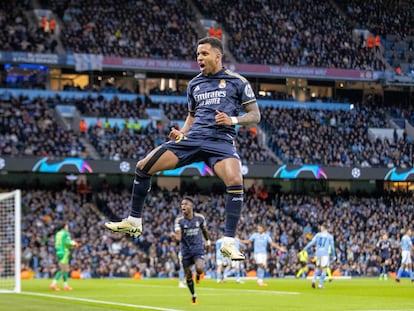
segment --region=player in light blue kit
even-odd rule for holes
[[[221,283],[225,282],[229,274],[234,274],[236,279],[236,283],[243,284],[241,280],[241,266],[240,261],[233,261],[229,258],[224,256],[220,251],[223,243],[223,235],[215,242],[216,250],[216,263],[217,267],[216,274],[217,283]],[[240,240],[236,238],[235,241],[235,246],[239,251],[241,244]]]
[[[244,284],[244,283],[241,279],[241,272],[243,264],[243,262],[239,261],[230,260],[230,258],[226,258],[229,262],[225,270],[225,278],[234,275],[237,284]],[[236,235],[235,243],[235,247],[239,250],[240,250],[242,244]]]
[[[216,261],[216,267],[217,265],[216,275],[217,283],[223,283],[225,280],[225,267],[230,263],[228,258],[223,256],[224,255],[220,252],[223,242],[224,235],[222,234],[220,238],[216,240],[215,245],[216,253],[215,251]]]
[[[316,284],[317,277],[321,276],[320,277],[318,288],[322,290],[326,275],[326,271],[329,265],[329,258],[330,254],[334,259],[336,256],[333,236],[327,231],[327,225],[321,223],[320,228],[320,232],[315,235],[309,243],[305,246],[303,250],[308,251],[311,246],[315,245],[316,247],[315,253],[316,257],[315,270],[314,275],[312,281],[312,287],[315,288]]]
[[[414,282],[414,276],[412,270],[412,265],[411,250],[414,248],[411,240],[412,230],[413,229],[410,228],[406,229],[405,234],[402,238],[401,241],[401,248],[402,254],[401,265],[399,269],[398,270],[397,275],[395,280],[399,283],[403,272],[405,270],[407,271],[411,280],[411,282]]]
[[[226,187],[225,220],[225,234],[221,252],[232,260],[244,260],[245,256],[235,247],[235,236],[243,205],[244,195],[243,180],[240,158],[235,147],[236,125],[250,125],[260,123],[261,116],[254,92],[248,80],[242,76],[224,67],[222,61],[224,51],[222,42],[218,39],[213,37],[206,37],[198,41],[197,54],[197,62],[201,72],[189,82],[187,90],[188,106],[189,113],[181,130],[172,127],[169,137],[170,141],[166,142],[152,150],[145,158],[138,161],[135,171],[135,178],[133,183],[130,213],[128,217],[120,221],[105,222],[105,228],[115,232],[122,232],[137,237],[142,234],[142,213],[146,197],[150,189],[152,175],[161,171],[178,168],[192,163],[201,161],[205,162],[224,183]]]
[[[257,282],[258,286],[267,286],[267,283],[264,282],[265,270],[267,265],[267,261],[268,245],[281,251],[285,251],[286,249],[273,242],[268,232],[265,232],[265,227],[260,224],[257,227],[257,231],[250,236],[248,240],[241,240],[242,243],[249,244],[253,244],[253,250],[255,262],[257,266]]]

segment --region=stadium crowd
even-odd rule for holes
[[[338,2],[281,0],[275,1],[252,1],[245,3],[234,1],[223,2],[212,0],[191,2],[182,0],[144,1],[89,1],[80,5],[73,1],[44,0],[39,2],[42,9],[51,11],[57,18],[61,31],[55,35],[44,31],[40,24],[31,25],[23,11],[33,9],[34,5],[29,1],[22,2],[16,7],[6,2],[1,5],[0,9],[5,17],[2,19],[4,32],[1,41],[5,50],[54,53],[59,40],[67,53],[87,53],[126,57],[178,60],[194,60],[194,46],[201,33],[195,10],[196,7],[205,18],[213,19],[224,28],[227,35],[229,49],[238,62],[248,63],[352,69],[366,69],[383,70],[387,68],[382,49],[379,53],[366,45],[365,39],[354,38],[353,29],[360,27],[371,32],[374,36],[378,34],[384,41],[387,34],[393,34],[401,37],[412,35],[412,23],[410,10],[400,5],[393,6],[390,14],[388,1],[377,1],[373,4],[354,1],[336,1]],[[172,42],[181,44],[170,47]],[[4,13],[13,11],[13,15]]]
[[[244,3],[237,1],[198,1],[194,1],[202,13],[206,16],[217,21],[224,26],[230,37],[229,46],[231,52],[239,62],[245,63],[338,68],[349,69],[363,69],[384,70],[386,66],[384,61],[358,40],[354,39],[352,35],[353,28],[344,15],[331,2],[321,1],[296,1],[292,0],[266,1],[251,1]]]
[[[79,134],[72,130],[68,130],[61,127],[56,120],[53,109],[51,108],[53,99],[39,97],[32,99],[22,96],[16,98],[12,96],[9,99],[0,101],[0,154],[16,157],[27,156],[35,156],[44,157],[48,156],[59,157],[86,157],[84,145],[80,139]]]
[[[357,28],[364,29],[369,29],[373,34],[378,34],[384,38],[389,34],[402,37],[414,35],[414,22],[412,18],[413,14],[413,8],[407,3],[403,3],[397,0],[389,1],[382,0],[371,2],[362,2],[355,0],[348,0],[346,1],[336,1],[339,6],[341,7]]]
[[[392,141],[386,137],[369,139],[369,128],[389,128],[387,120],[397,116],[403,116],[412,119],[408,108],[401,111],[398,107],[383,106],[378,107],[374,98],[367,98],[362,104],[356,104],[352,110],[329,110],[307,109],[281,108],[266,107],[263,111],[263,117],[261,125],[268,134],[268,143],[270,147],[283,162],[296,165],[309,164],[315,163],[329,166],[396,167],[413,167],[413,144],[412,140],[405,131],[399,136],[395,134]]]
[[[129,203],[130,191],[105,187],[89,190],[87,197],[74,182],[62,190],[23,190],[22,254],[24,267],[33,270],[37,278],[50,278],[58,268],[53,248],[53,238],[58,221],[68,220],[73,238],[81,244],[72,254],[71,268],[80,270],[83,278],[130,277],[138,272],[145,277],[176,277],[178,268],[177,244],[169,238],[183,193],[153,189],[145,209],[144,235],[136,239],[104,231],[103,224],[107,218],[125,218]],[[355,25],[364,26],[383,37],[392,32],[400,36],[413,35],[411,11],[398,11],[398,6],[393,6],[394,18],[388,18],[389,1],[362,2],[352,1],[341,2],[345,15],[331,2],[318,1],[226,1],[193,1],[202,14],[217,21],[231,38],[226,44],[237,61],[243,63],[357,69],[385,70],[386,66],[382,53],[365,45],[365,41],[352,36]],[[268,276],[279,277],[295,275],[300,265],[296,254],[317,231],[317,223],[322,219],[336,225],[330,229],[336,239],[337,259],[332,265],[344,276],[378,275],[380,263],[376,244],[382,233],[388,233],[392,242],[392,259],[389,271],[396,271],[400,260],[399,243],[403,226],[413,222],[412,194],[386,193],[379,195],[350,195],[346,191],[330,195],[316,196],[282,193],[272,190],[251,188],[247,190],[239,237],[245,239],[255,230],[258,222],[265,223],[275,241],[286,247],[287,252],[271,250],[266,272]],[[42,0],[40,4],[46,9],[51,9],[59,17],[62,28],[58,38],[29,22],[24,11],[32,8],[29,1],[2,2],[0,6],[0,41],[4,51],[47,52],[54,53],[59,39],[67,53],[91,53],[123,57],[137,57],[176,60],[195,60],[194,47],[200,35],[197,30],[197,20],[191,2],[182,0],[142,1],[90,1],[80,4],[74,1]],[[370,100],[355,104],[355,110],[317,110],[263,107],[262,129],[266,132],[270,149],[286,164],[315,163],[338,166],[368,166],[413,167],[413,143],[406,133],[393,141],[369,140],[367,132],[370,127],[386,128],[385,120],[396,115],[414,121],[414,116],[409,108],[378,106]],[[86,95],[82,100],[64,100],[48,98],[11,97],[0,101],[0,155],[18,156],[88,157],[83,140],[87,139],[103,159],[140,158],[164,140],[169,128],[150,122],[150,126],[137,129],[91,126],[83,139],[75,130],[62,128],[57,121],[53,109],[57,103],[76,106],[81,115],[100,118],[105,125],[106,118],[146,118],[147,101],[92,98]],[[275,161],[254,128],[238,128],[237,144],[243,163],[262,163]],[[212,240],[217,239],[223,229],[224,205],[222,194],[215,192],[207,196],[194,193],[198,211],[206,215]],[[187,111],[177,104],[151,103],[163,110],[168,120],[184,120]],[[248,258],[242,265],[244,275],[255,268],[252,249],[248,247],[244,250]],[[207,275],[215,278],[214,248],[207,256]]]
[[[139,99],[130,101],[122,100],[115,96],[109,101],[100,96],[94,97],[86,96],[80,99],[37,98],[31,99],[22,96],[17,98],[13,97],[0,101],[1,116],[0,133],[0,150],[2,155],[19,156],[41,156],[64,157],[73,156],[86,158],[91,155],[86,150],[85,144],[90,143],[102,159],[116,160],[140,158],[165,140],[171,127],[180,127],[174,122],[185,117],[185,110],[182,104],[158,103]],[[244,164],[265,163],[278,163],[276,156],[284,163],[298,165],[315,163],[329,166],[394,167],[413,167],[413,143],[411,138],[405,131],[391,140],[386,138],[369,139],[368,128],[389,128],[387,120],[391,118],[402,118],[412,121],[413,115],[409,108],[383,105],[379,110],[375,97],[367,98],[360,104],[356,104],[352,110],[326,110],[266,107],[262,108],[262,121],[259,128],[265,130],[267,143],[263,142],[256,127],[239,127],[236,144]],[[75,106],[82,116],[94,116],[100,121],[90,126],[84,136],[75,129],[65,129],[56,121],[54,109],[57,103]],[[148,118],[146,108],[161,108],[169,123],[151,121],[143,127],[139,122],[140,118]],[[126,118],[122,126],[112,125],[108,122],[108,118]],[[326,142],[330,142],[329,148],[324,147]],[[132,124],[128,118],[134,118]]]
[[[1,50],[6,51],[19,51],[43,53],[55,53],[58,43],[55,37],[49,32],[45,32],[42,28],[40,23],[31,23],[25,12],[32,9],[31,1],[19,1],[15,2],[5,1],[0,2],[0,24],[1,28],[0,35],[0,41],[2,46]]]
[[[81,4],[73,1],[52,1],[42,1],[43,8],[50,9],[57,14],[63,24],[61,40],[67,52],[71,53],[87,53],[109,55],[123,57],[136,57],[162,59],[185,59],[194,60],[193,50],[197,39],[196,26],[196,17],[193,13],[189,2],[181,0],[163,0],[154,2],[140,1],[90,1]],[[166,42],[181,43],[167,49]]]
[[[178,247],[169,235],[173,230],[175,216],[179,214],[183,191],[168,191],[155,187],[148,199],[144,213],[144,234],[135,240],[127,236],[105,231],[103,224],[108,218],[117,219],[126,216],[130,193],[125,189],[114,187],[96,187],[86,201],[82,199],[77,182],[71,182],[59,190],[24,190],[22,197],[22,257],[23,267],[34,271],[36,278],[50,278],[57,268],[53,240],[57,224],[64,220],[68,220],[72,238],[81,244],[73,251],[71,263],[72,270],[79,270],[82,278],[132,277],[138,273],[143,277],[177,277],[179,265],[177,255]],[[390,273],[398,268],[400,257],[399,243],[403,227],[413,222],[412,193],[384,193],[380,195],[351,195],[346,191],[339,191],[335,194],[316,196],[282,193],[274,189],[253,186],[247,190],[238,237],[245,240],[254,232],[258,223],[264,224],[274,241],[286,247],[286,252],[271,250],[266,271],[267,277],[283,277],[295,275],[300,266],[297,254],[318,230],[318,224],[322,219],[331,224],[330,230],[335,237],[337,258],[332,264],[332,269],[349,276],[377,276],[380,268],[379,249],[375,246],[383,233],[389,233],[392,244]],[[223,195],[217,191],[206,195],[194,194],[197,204],[196,211],[205,214],[211,241],[218,239],[223,229],[224,209]],[[206,277],[216,278],[215,248],[206,255],[207,266]],[[246,276],[248,272],[255,269],[252,249],[248,246],[244,250],[248,259],[242,264],[242,275]]]

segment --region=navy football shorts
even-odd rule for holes
[[[200,254],[194,254],[194,255],[186,257],[183,257],[182,262],[183,267],[185,268],[190,267],[195,264],[195,260],[198,258],[204,260],[204,256]]]
[[[235,147],[232,143],[223,141],[216,141],[197,139],[193,139],[186,137],[179,141],[172,140],[163,144],[164,148],[173,152],[179,159],[177,166],[177,168],[196,162],[205,162],[209,167],[213,168],[216,162],[229,158],[235,158],[240,159]]]

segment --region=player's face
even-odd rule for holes
[[[259,225],[257,228],[257,230],[259,233],[263,233],[264,231],[264,227]]]
[[[219,50],[216,48],[212,48],[211,44],[205,43],[207,44],[200,44],[197,49],[197,61],[201,72],[205,75],[211,75],[216,73],[221,70],[221,56]]]
[[[181,210],[184,216],[192,216],[193,206],[191,202],[187,200],[183,200],[181,203]]]

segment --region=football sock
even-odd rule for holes
[[[135,173],[135,178],[133,183],[132,194],[131,211],[130,216],[137,218],[141,218],[145,200],[151,186],[151,175],[148,174],[136,168]]]
[[[413,279],[413,275],[412,268],[408,268],[407,271],[410,279],[412,280]]]
[[[184,281],[184,270],[181,268],[180,267],[179,274],[179,279],[180,281]]]
[[[326,270],[326,274],[330,279],[332,277],[332,273],[330,268],[327,268]]]
[[[314,272],[314,276],[313,277],[312,282],[315,283],[317,278],[320,274],[320,269],[318,268],[316,268]]]
[[[54,281],[58,281],[61,277],[61,271],[57,271],[54,278]],[[53,283],[56,284],[56,282]]]
[[[319,285],[323,285],[324,282],[326,277],[326,270],[323,270],[320,277],[319,284]]]
[[[257,277],[259,282],[262,282],[264,278],[265,270],[262,268],[257,268]]]
[[[401,266],[398,270],[397,275],[397,279],[400,279],[402,275],[403,271],[403,269]]]
[[[195,292],[194,287],[194,283],[193,279],[187,279],[187,285],[192,295],[194,296]]]
[[[69,272],[64,272],[63,275],[63,279],[65,283],[66,283],[69,277],[67,276],[69,276]]]
[[[239,221],[242,208],[243,204],[243,198],[244,194],[243,190],[243,186],[231,186],[226,189],[227,194],[225,210],[226,210],[226,214],[225,237],[234,237],[236,233],[237,226]]]

